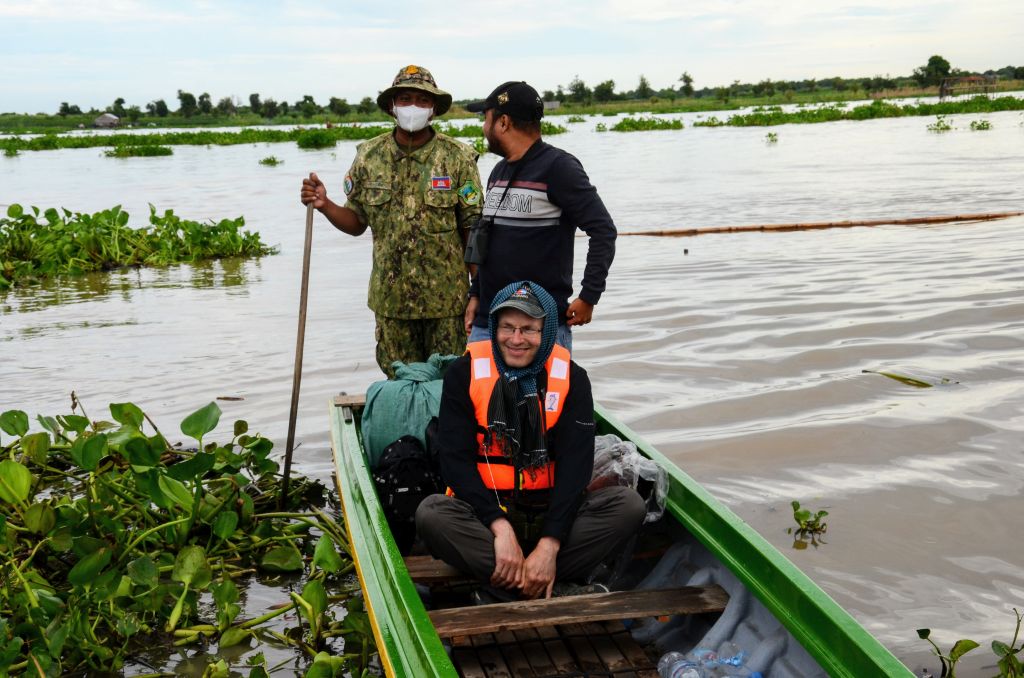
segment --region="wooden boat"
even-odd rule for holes
[[[684,653],[701,646],[718,651],[732,643],[746,652],[746,669],[760,671],[767,678],[914,676],[885,647],[768,542],[656,450],[598,406],[594,412],[599,434],[614,434],[637,445],[638,450],[667,470],[670,485],[664,517],[657,524],[663,546],[645,554],[639,546],[631,565],[641,572],[632,590],[542,600],[447,608],[444,601],[459,601],[458,588],[472,586],[449,566],[428,557],[402,558],[383,513],[363,451],[360,425],[363,397],[341,395],[331,403],[331,429],[337,482],[352,550],[382,665],[388,676],[635,676],[657,677],[657,657],[673,649]],[[434,602],[428,612],[423,597]]]

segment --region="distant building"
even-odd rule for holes
[[[120,122],[119,117],[108,112],[106,112],[94,119],[93,126],[100,128],[113,128],[119,126]]]

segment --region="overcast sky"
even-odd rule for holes
[[[473,2],[286,2],[105,0],[90,2],[63,0],[0,0],[0,112],[56,112],[62,100],[86,109],[108,107],[117,96],[139,106],[161,97],[175,110],[177,89],[246,101],[250,93],[292,102],[309,93],[321,104],[334,95],[353,102],[386,88],[400,67],[412,63],[425,66],[456,99],[481,98],[503,80],[525,79],[541,91],[567,85],[577,75],[590,85],[613,78],[617,91],[634,89],[642,73],[656,89],[676,84],[683,70],[692,74],[696,88],[746,81],[909,74],[934,54],[942,54],[954,66],[974,71],[1024,63],[1024,0],[648,0]]]

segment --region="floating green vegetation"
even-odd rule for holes
[[[19,153],[18,149],[14,148],[4,148],[4,157],[18,157]]]
[[[585,122],[586,118],[580,115],[572,115],[567,118],[566,122],[571,124],[572,123],[581,123]]]
[[[486,140],[483,136],[472,139],[472,146],[478,154],[483,155],[489,152],[489,146]]]
[[[604,123],[597,123],[594,131],[599,132],[606,132],[608,129],[607,125]]]
[[[1024,664],[1018,656],[1024,651],[1024,643],[1017,645],[1024,615],[1014,607],[1013,612],[1016,618],[1016,625],[1012,640],[1009,644],[994,639],[991,644],[992,651],[998,659],[997,664],[999,672],[995,678],[1019,678],[1024,677]],[[978,642],[970,639],[961,639],[955,642],[948,654],[943,654],[940,648],[930,637],[931,630],[927,628],[917,629],[918,637],[932,644],[932,651],[941,662],[941,678],[956,678],[956,664],[964,655],[980,646]]]
[[[993,98],[981,95],[967,100],[898,105],[881,99],[849,109],[839,104],[809,107],[787,112],[780,106],[757,107],[748,113],[735,115],[723,123],[714,118],[693,122],[694,126],[768,126],[797,123],[816,123],[843,120],[863,120],[879,118],[914,116],[947,115],[963,113],[979,113],[1024,110],[1024,99],[1008,96]]]
[[[118,146],[103,153],[107,157],[125,158],[132,157],[168,156],[173,154],[173,150],[170,147],[157,145],[133,145],[131,146]]]
[[[327,148],[342,140],[365,140],[393,130],[392,125],[345,125],[326,128],[281,130],[275,129],[244,129],[238,132],[210,130],[130,134],[123,133],[107,134],[65,135],[47,134],[29,139],[22,138],[18,136],[0,139],[0,148],[7,154],[16,151],[29,151],[105,147],[200,145],[210,146],[247,144],[297,142],[302,148]],[[443,123],[437,128],[446,134],[459,137],[473,137],[482,136],[482,127],[478,125],[468,125],[460,127]],[[542,133],[546,135],[560,134],[568,131],[565,127],[542,121]]]
[[[644,116],[646,117],[628,117],[624,118],[611,127],[611,131],[626,132],[660,130],[676,130],[683,129],[683,124],[681,120],[677,119],[668,119]]]
[[[800,503],[795,500],[791,502],[793,512],[793,518],[796,523],[796,527],[787,528],[787,533],[795,535],[794,547],[799,549],[806,548],[808,538],[813,546],[823,543],[820,538],[827,530],[827,524],[822,519],[829,514],[824,510],[820,510],[814,513],[806,509],[802,509]]]
[[[765,142],[768,144],[776,144],[778,141],[778,134],[774,132],[768,132],[765,136]]]
[[[269,157],[262,158],[259,162],[259,164],[272,167],[280,165],[284,162],[275,156],[267,156]]]
[[[255,635],[291,645],[308,657],[330,649],[330,639],[343,637],[347,654],[334,659],[359,676],[372,643],[365,616],[357,602],[342,622],[334,620],[325,582],[344,599],[354,588],[339,579],[352,571],[346,536],[336,520],[322,510],[324,486],[297,478],[279,510],[278,464],[269,458],[273,442],[249,432],[246,421],[235,421],[228,443],[210,441],[222,413],[212,402],[183,419],[179,430],[198,445],[191,451],[173,448],[148,416],[133,403],[110,404],[110,421],[91,420],[73,394],[70,413],[36,418],[43,430],[29,433],[30,421],[25,411],[9,410],[0,414],[0,429],[4,434],[0,472],[0,556],[4,584],[0,589],[0,675],[24,673],[38,676],[96,673],[117,670],[134,654],[155,644],[217,643],[219,649],[250,642]],[[239,582],[255,573],[302,575],[305,583],[288,600],[257,617],[241,619]],[[301,624],[281,634],[265,625],[288,612]]]
[[[297,137],[296,142],[300,149],[320,149],[333,147],[337,144],[338,138],[332,134],[332,130],[324,129],[316,129],[312,130],[305,130]]]
[[[150,205],[149,226],[134,228],[128,227],[129,215],[118,206],[91,215],[51,208],[41,213],[39,208],[31,207],[27,212],[19,203],[8,206],[6,218],[0,218],[0,289],[60,274],[78,275],[90,271],[108,270],[128,266],[156,266],[228,257],[268,255],[277,251],[262,242],[258,234],[242,230],[244,218],[224,219],[216,223],[203,223],[179,218],[171,209],[158,216],[155,206]]]
[[[970,129],[973,131],[987,131],[992,129],[992,126],[989,120],[981,119],[983,120],[975,120],[970,123]]]
[[[927,126],[928,131],[940,133],[953,130],[954,128],[945,115],[938,115],[935,121]]]

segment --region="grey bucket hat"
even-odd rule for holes
[[[391,114],[390,108],[396,92],[401,89],[416,89],[429,93],[435,97],[434,115],[439,117],[449,110],[452,103],[452,98],[450,94],[438,88],[432,75],[427,69],[414,65],[410,65],[401,69],[395,77],[391,86],[380,93],[377,98],[377,104],[384,112]]]

